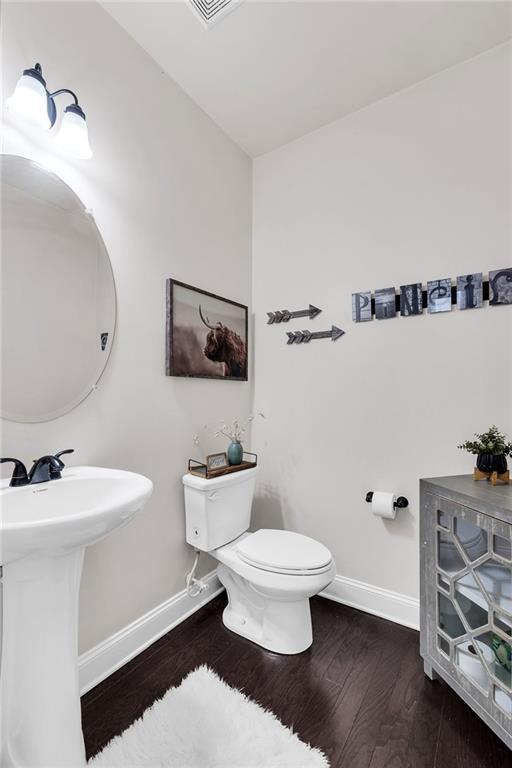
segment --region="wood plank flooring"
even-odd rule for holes
[[[270,709],[303,740],[321,748],[329,757],[332,768],[512,768],[512,753],[445,683],[429,681],[424,675],[418,645],[418,632],[320,598],[312,599],[314,644],[306,653],[288,657],[270,653],[232,633],[223,626],[220,618],[226,599],[221,595],[166,635],[82,698],[82,719],[88,758],[140,716],[149,705],[201,664],[209,664],[228,684],[239,688],[260,704]]]

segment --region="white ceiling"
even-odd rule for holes
[[[306,2],[266,2],[246,0],[209,30],[204,27],[186,0],[172,0],[165,2],[103,2],[104,7],[187,93],[251,156],[258,156],[332,121],[507,40],[512,36],[511,4],[507,2],[424,2],[412,0],[401,2],[324,2],[317,0]]]

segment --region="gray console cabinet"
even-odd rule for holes
[[[512,628],[512,485],[491,486],[486,480],[475,482],[471,475],[421,479],[420,544],[421,548],[420,647],[426,674],[432,679],[442,677],[507,745],[512,749],[512,683],[511,660]]]

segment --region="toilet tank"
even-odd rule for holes
[[[249,529],[257,468],[252,468],[210,479],[205,479],[190,473],[183,476],[186,522],[186,539],[189,544],[204,551],[211,551],[235,539]]]

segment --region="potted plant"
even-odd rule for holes
[[[499,479],[508,480],[507,465],[506,457],[512,455],[512,441],[507,441],[507,436],[499,431],[497,427],[493,425],[484,434],[479,434],[475,433],[476,440],[468,440],[457,447],[477,456],[475,475],[475,479],[481,479],[481,477],[493,475],[498,476],[504,476]]]

